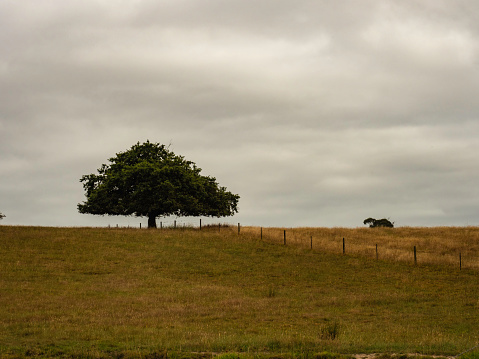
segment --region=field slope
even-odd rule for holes
[[[54,228],[0,226],[0,356],[75,356],[94,357],[131,355],[146,356],[154,353],[241,352],[265,355],[307,355],[326,351],[336,353],[410,353],[455,355],[479,344],[479,271],[472,265],[461,270],[450,263],[418,263],[377,258],[370,252],[352,251],[343,255],[337,245],[343,237],[350,238],[355,234],[350,230],[335,229],[333,239],[330,230],[316,230],[313,250],[297,240],[283,246],[281,230],[265,232],[263,240],[258,239],[259,228],[244,228],[239,236],[236,228],[139,230],[134,229]],[[371,244],[391,231],[356,232],[371,237]],[[323,235],[335,243],[334,248],[321,248],[319,238]],[[451,228],[450,237],[454,239],[454,231],[464,230]],[[466,355],[477,357],[474,351]]]

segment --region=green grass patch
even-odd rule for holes
[[[477,345],[479,338],[479,272],[434,264],[417,266],[395,261],[378,260],[358,254],[344,255],[321,250],[276,244],[237,234],[236,228],[163,230],[18,227],[0,225],[0,355],[4,357],[107,357],[194,358],[220,357],[224,359],[243,358],[319,358],[360,353],[419,353],[423,355],[455,355]],[[463,358],[477,358],[477,350],[465,354]]]

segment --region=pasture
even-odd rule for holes
[[[293,229],[242,227],[239,235],[237,228],[170,229],[60,228],[0,226],[0,357],[19,357],[171,357],[304,357],[348,355],[361,353],[410,354],[454,356],[479,344],[479,228],[399,228],[389,229],[297,228]],[[477,349],[464,354],[461,358],[479,358]],[[412,247],[417,246],[417,264],[413,260]],[[345,254],[341,245],[345,237]],[[459,269],[459,253],[463,264]]]

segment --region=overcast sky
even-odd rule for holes
[[[220,219],[204,219],[204,223],[240,223],[246,225],[296,227],[302,226],[361,227],[365,217],[388,218],[398,226],[479,225],[479,3],[475,0],[424,0],[420,1],[354,0],[255,0],[81,0],[0,0],[0,211],[6,215],[1,224],[60,226],[146,225],[146,218],[94,216],[77,213],[77,204],[85,200],[80,176],[95,172],[107,159],[139,142],[171,143],[170,149],[192,161],[229,190],[241,196],[238,215]]]

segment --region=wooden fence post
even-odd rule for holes
[[[284,230],[284,245],[286,245],[286,230]]]
[[[345,239],[343,236],[343,254],[345,254]]]
[[[417,265],[417,259],[416,246],[414,246],[414,264]]]
[[[142,225],[140,221],[140,223],[140,230],[142,227],[141,228]]]
[[[202,227],[202,220],[200,217],[200,226],[199,228],[201,231]]]
[[[310,248],[313,249],[313,238],[311,235],[310,242]]]
[[[238,223],[238,236],[240,233],[240,223]]]

